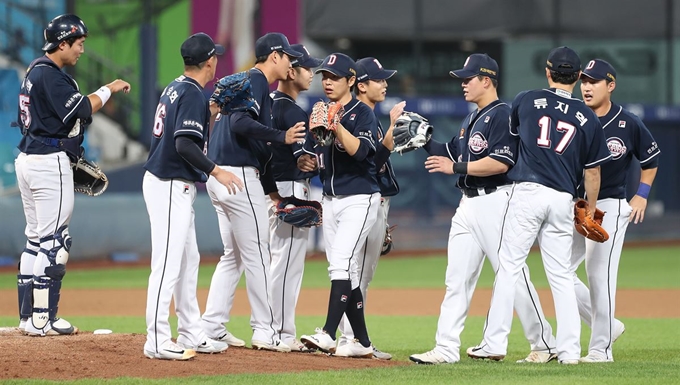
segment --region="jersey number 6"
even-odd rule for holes
[[[567,122],[562,121],[558,121],[556,127],[556,131],[564,133],[564,135],[554,149],[555,153],[562,154],[570,144],[576,131],[576,127]],[[551,143],[550,137],[551,129],[551,118],[548,116],[544,116],[538,120],[540,128],[540,135],[537,139],[537,144],[539,147],[551,149]]]
[[[164,130],[164,120],[166,116],[166,107],[163,103],[159,103],[155,114],[153,130],[153,135],[158,138],[162,137]]]

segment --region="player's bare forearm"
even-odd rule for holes
[[[358,151],[360,144],[360,140],[342,126],[339,122],[336,126],[335,134],[337,139],[343,146],[348,155],[353,156]]]
[[[597,167],[586,169],[584,173],[584,186],[587,200],[589,204],[591,213],[595,214],[595,210],[599,193],[601,180],[600,174],[600,166]]]
[[[632,209],[629,220],[635,224],[643,222],[648,200],[646,195],[643,191],[650,189],[656,175],[658,168],[645,169],[641,170],[640,182],[641,186],[644,184],[649,187],[641,187],[636,195],[631,199],[629,203]]]
[[[383,146],[391,152],[394,148],[393,130],[394,126],[395,125],[390,125],[382,141]]]
[[[468,170],[467,175],[475,176],[480,177],[485,177],[504,173],[508,171],[509,167],[508,165],[497,160],[487,156],[481,159],[474,161],[468,163]]]

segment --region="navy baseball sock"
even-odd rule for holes
[[[342,316],[345,312],[352,293],[351,284],[351,280],[331,280],[331,289],[326,323],[323,328],[331,337],[334,341],[336,338],[337,329],[341,320]]]
[[[346,310],[347,317],[351,325],[356,339],[365,347],[369,347],[371,343],[369,339],[365,321],[363,303],[363,296],[359,287],[353,290]]]

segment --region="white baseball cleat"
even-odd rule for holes
[[[581,358],[578,360],[582,363],[606,363],[613,362],[613,358],[608,358],[604,355],[599,353],[594,352],[590,352],[587,356]]]
[[[538,364],[547,363],[556,359],[557,359],[557,354],[544,351],[531,351],[529,355],[526,358],[516,361],[516,363],[536,363]]]
[[[354,339],[349,341],[336,349],[335,355],[341,357],[366,358],[373,358],[373,348],[370,344],[368,347],[364,347],[358,340]]]
[[[417,364],[429,364],[427,365],[441,364],[454,363],[449,361],[442,355],[433,349],[427,352],[419,354],[414,354],[409,357],[409,359]]]
[[[617,341],[620,336],[625,332],[625,327],[624,323],[623,323],[617,319],[615,319],[615,323],[614,328],[612,335],[612,343]]]
[[[390,353],[384,352],[378,349],[373,345],[371,345],[371,346],[373,350],[373,357],[377,359],[384,360],[390,360],[392,359],[392,355]]]
[[[234,335],[227,331],[224,333],[215,338],[211,338],[214,340],[220,341],[226,343],[230,346],[235,347],[245,347],[246,345],[245,341],[234,336]]]
[[[20,331],[24,332],[26,328],[27,320],[28,319],[20,319],[20,322],[18,328]]]
[[[336,343],[327,332],[320,328],[315,328],[315,335],[305,335],[301,336],[300,341],[306,346],[311,349],[317,349],[323,352],[332,354],[336,352]]]
[[[569,359],[565,360],[559,360],[559,364],[566,365],[577,365],[579,362],[579,360],[575,359]]]
[[[285,342],[290,348],[292,353],[293,352],[304,353],[309,353],[313,352],[313,350],[309,348],[296,339],[292,339]]]
[[[199,353],[210,354],[219,353],[223,352],[227,350],[229,346],[226,342],[218,341],[213,339],[207,338],[203,343],[195,347],[182,343],[178,343],[178,345],[185,349],[192,349]]]
[[[469,347],[466,351],[468,356],[473,359],[487,359],[495,361],[502,361],[505,357],[505,355],[491,353],[486,351],[482,347],[476,346],[474,347]]]
[[[151,352],[145,350],[144,353],[145,356],[151,359],[178,360],[182,361],[187,360],[194,358],[197,354],[195,350],[191,349],[186,349],[173,342],[168,342],[162,346],[158,353]]]
[[[34,326],[32,321],[28,320],[25,325],[24,333],[30,336],[60,336],[77,334],[80,330],[69,323],[69,322],[62,318],[58,318],[53,321],[48,321],[46,325],[41,329],[39,329]]]
[[[286,353],[291,352],[291,348],[286,344],[279,340],[276,340],[272,343],[256,340],[251,340],[252,348],[258,350],[265,350],[278,352],[282,352]]]

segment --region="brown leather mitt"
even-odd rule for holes
[[[578,233],[591,240],[602,243],[608,240],[609,236],[605,229],[602,226],[602,221],[605,213],[597,208],[594,215],[592,218],[588,202],[584,199],[580,199],[575,202],[574,209],[574,226]]]

